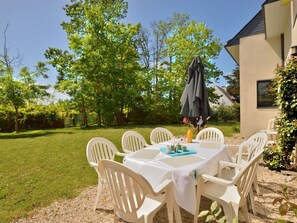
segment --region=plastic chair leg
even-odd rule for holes
[[[245,203],[242,207],[244,216],[246,220],[247,223],[251,222],[250,221],[248,211],[247,202],[245,202]]]
[[[119,219],[119,218],[114,212],[114,223],[118,223]]]
[[[169,223],[173,223],[173,204],[174,200],[173,195],[172,186],[170,190],[168,189],[167,188],[166,197],[167,211],[169,222]]]
[[[180,212],[180,208],[174,199],[173,204],[174,211],[175,221],[177,223],[182,223],[181,213]]]
[[[259,184],[258,186],[257,174],[256,174],[254,179],[253,184],[257,194],[260,195],[262,195],[260,191]]]
[[[202,194],[201,191],[203,187],[204,189],[204,181],[202,177],[200,176],[198,176],[196,188],[195,187],[196,193],[196,209],[194,215],[194,221],[192,222],[197,223],[198,221],[198,217],[200,206],[201,198]]]
[[[103,179],[102,181],[99,177],[97,191],[96,198],[94,206],[94,210],[95,212],[99,201],[99,199],[103,185],[104,184]]]
[[[232,223],[234,218],[239,214],[237,212],[236,214],[230,204],[221,204],[223,208],[224,212],[224,214],[225,214],[227,218],[227,222],[230,223]]]
[[[254,196],[253,190],[251,189],[249,193],[249,196],[250,200],[253,213],[253,215],[256,215],[257,214],[255,205]]]

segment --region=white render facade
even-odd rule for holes
[[[259,86],[274,79],[276,66],[285,64],[290,57],[293,49],[297,44],[297,24],[296,20],[297,4],[297,0],[292,0],[290,4],[281,7],[279,0],[268,0],[263,3],[261,11],[238,33],[229,41],[225,47],[226,49],[239,66],[240,70],[240,102],[241,118],[240,122],[241,134],[244,137],[248,137],[258,131],[267,128],[268,120],[278,115],[278,109],[274,106],[261,106],[261,101],[259,96],[262,90]]]

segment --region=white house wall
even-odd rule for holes
[[[231,106],[235,103],[231,100],[223,93],[222,92],[215,84],[213,87],[215,89],[215,93],[219,96],[220,96],[219,101],[218,99],[218,103],[214,104],[215,103],[210,103],[210,105],[211,107],[220,105],[225,106]]]
[[[266,129],[268,120],[276,116],[278,112],[278,110],[274,108],[257,108],[257,80],[268,80],[273,79],[275,75],[274,72],[276,66],[282,62],[280,57],[281,53],[280,40],[280,36],[269,40],[265,40],[265,34],[260,34],[242,38],[240,40],[239,50],[240,66],[240,89],[241,123],[240,121],[241,129],[241,135],[244,137],[248,137],[262,129]]]

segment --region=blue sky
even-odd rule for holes
[[[44,54],[45,50],[49,47],[54,47],[66,50],[68,45],[65,32],[61,28],[60,23],[64,20],[68,20],[62,7],[66,4],[71,2],[68,0],[0,0],[0,49],[3,50],[3,34],[6,24],[9,23],[9,28],[7,34],[7,44],[10,55],[15,55],[18,49],[23,55],[23,66],[27,66],[33,68],[37,61],[45,61]],[[167,18],[172,17],[174,12],[189,14],[192,20],[201,21],[205,22],[207,27],[214,31],[214,36],[220,39],[223,45],[238,32],[260,10],[264,0],[160,0],[128,0],[129,7],[128,11],[128,15],[125,21],[134,24],[141,22],[145,27],[149,28],[149,24],[153,21],[163,20]],[[217,67],[226,74],[231,73],[236,65],[224,48],[216,61]],[[41,83],[55,84],[56,79],[56,73],[52,68],[49,74],[51,78]],[[221,81],[218,85],[224,85],[225,81]]]

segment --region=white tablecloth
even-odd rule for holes
[[[168,142],[162,143],[137,151],[137,152],[126,155],[123,164],[145,177],[149,181],[153,188],[161,183],[166,179],[172,179],[175,186],[175,199],[180,206],[189,212],[193,214],[195,213],[196,205],[196,192],[195,194],[196,177],[203,172],[212,175],[217,174],[218,164],[219,160],[231,161],[231,158],[225,146],[224,145],[194,141],[195,142],[186,144],[188,150],[196,151],[196,154],[173,157],[171,157],[159,151],[161,148],[165,148],[173,142]]]

